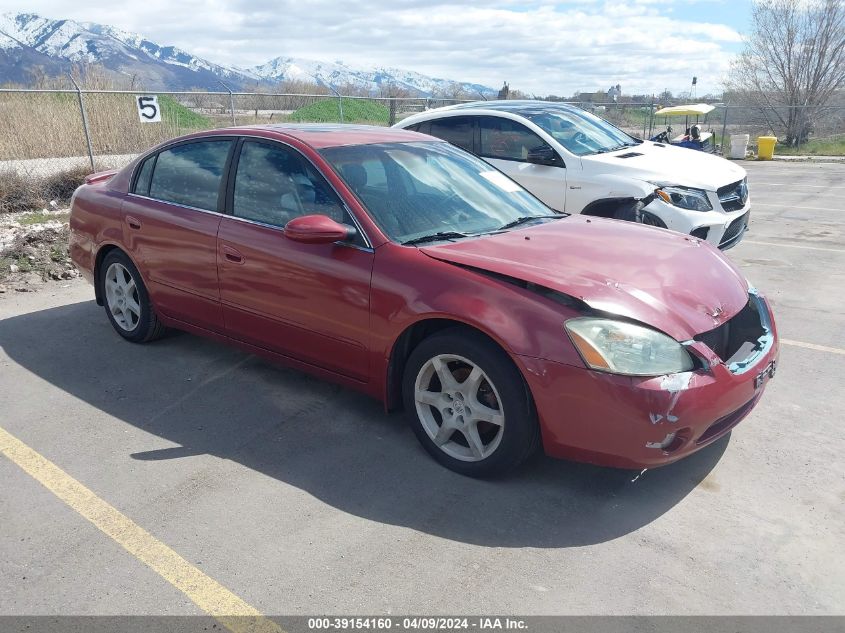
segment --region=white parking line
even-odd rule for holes
[[[845,355],[845,349],[838,348],[820,345],[787,339],[779,339],[782,344],[804,348],[819,351],[837,354],[841,355]]]
[[[778,207],[786,209],[820,210],[825,211],[839,211],[842,209],[837,209],[825,207],[802,206],[792,205],[787,203],[783,203],[777,204],[767,203],[753,202],[751,206],[774,207]]]
[[[787,244],[768,242],[749,240],[745,239],[741,243],[769,246],[793,248],[820,251],[840,253],[845,253],[845,249],[839,249],[807,246]]]
[[[783,183],[753,181],[752,180],[751,187],[762,185],[769,186],[783,186],[807,188],[841,189],[845,189],[845,186],[835,186],[823,184],[805,184]]]

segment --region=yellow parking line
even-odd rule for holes
[[[178,554],[58,467],[21,441],[0,427],[0,452],[44,486],[57,497],[183,593],[201,609],[209,614],[233,633],[285,633],[276,623],[266,618],[250,605],[194,566]]]
[[[803,342],[786,339],[779,339],[782,344],[788,345],[825,352],[843,355],[845,355],[845,349],[838,348]]]
[[[768,242],[751,240],[745,239],[741,243],[779,247],[796,248],[800,249],[821,251],[841,253],[845,253],[845,249],[840,249],[817,247],[789,244],[785,244]]]

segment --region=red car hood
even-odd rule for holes
[[[680,341],[689,340],[695,335],[712,329],[740,311],[748,301],[748,285],[739,270],[716,249],[705,242],[675,232],[617,221],[575,215],[528,228],[446,244],[420,248],[426,255],[439,260],[490,271],[540,285],[576,297],[595,309],[631,318],[661,330]]]

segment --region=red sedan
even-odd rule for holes
[[[778,347],[773,317],[767,302],[719,251],[691,236],[616,221],[555,213],[490,165],[438,139],[405,130],[347,126],[305,125],[222,129],[175,139],[148,152],[121,171],[93,175],[74,195],[70,219],[72,259],[94,284],[96,297],[119,335],[134,343],[153,341],[169,326],[225,341],[383,399],[387,409],[404,408],[421,443],[440,463],[465,475],[484,476],[506,472],[542,447],[549,455],[620,467],[650,468],[677,460],[724,436],[754,407],[775,370]]]

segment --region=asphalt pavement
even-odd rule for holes
[[[753,206],[751,232],[728,255],[773,302],[783,343],[778,371],[757,409],[726,438],[680,463],[641,474],[542,458],[506,480],[476,481],[443,469],[424,453],[400,414],[385,415],[379,402],[210,341],[178,332],[148,347],[127,344],[115,334],[85,281],[51,283],[38,292],[0,294],[0,431],[0,540],[0,615],[202,614],[210,611],[205,601],[237,599],[265,615],[376,614],[843,614],[845,610],[845,396],[841,386],[845,368],[845,164],[747,163]],[[178,584],[190,572],[197,583]]]

